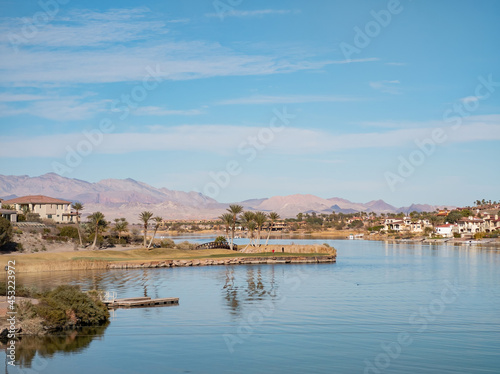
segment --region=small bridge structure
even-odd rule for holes
[[[195,250],[204,249],[214,249],[218,248],[223,249],[231,249],[229,243],[225,242],[207,242],[209,243],[204,243],[199,245],[194,248]],[[235,244],[233,244],[233,250],[237,250],[238,246]]]

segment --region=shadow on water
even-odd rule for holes
[[[77,330],[62,332],[46,336],[21,336],[16,343],[16,363],[23,368],[31,368],[33,361],[37,355],[44,358],[52,358],[55,354],[60,353],[67,354],[81,352],[88,348],[93,340],[102,338],[109,323],[101,326],[81,328]],[[1,346],[4,350],[6,347],[5,342],[2,342]]]

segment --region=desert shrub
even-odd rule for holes
[[[16,251],[20,252],[24,252],[24,248],[22,244],[23,243],[15,243],[16,245]]]
[[[15,304],[16,306],[16,310],[17,314],[16,317],[21,321],[32,319],[36,317],[37,315],[36,309],[34,305],[30,302],[26,300],[22,300],[21,302]]]
[[[9,220],[6,219],[2,217],[0,217],[0,247],[4,246],[6,244],[11,241],[12,237],[12,226]]]
[[[17,282],[16,287],[16,296],[21,297],[31,297],[35,298],[40,296],[40,293],[36,288],[32,287],[25,287]],[[6,289],[5,288],[5,282],[0,282],[0,295],[3,295],[3,300],[1,301],[5,300]]]
[[[42,222],[40,215],[37,213],[33,213],[29,212],[25,214],[26,218],[26,221],[29,222]]]
[[[364,226],[363,221],[359,220],[354,220],[347,226],[350,228],[355,229],[362,228]]]
[[[174,248],[175,246],[175,242],[173,240],[169,239],[165,239],[161,241],[160,244],[162,248]]]
[[[35,306],[37,314],[44,319],[44,325],[50,328],[57,329],[72,327],[98,325],[105,323],[109,317],[109,313],[106,306],[96,297],[91,294],[84,293],[76,286],[63,285],[45,294],[42,298],[40,304]]]
[[[334,226],[335,229],[338,230],[342,230],[344,228],[345,224],[342,222],[338,222],[340,223],[336,223]]]
[[[178,243],[176,246],[178,249],[185,250],[190,250],[194,249],[196,245],[187,241],[183,241],[185,242]]]
[[[59,232],[60,231],[58,235],[62,237],[67,237],[73,239],[77,239],[79,238],[78,234],[78,230],[76,227],[72,226],[66,226],[59,228]]]

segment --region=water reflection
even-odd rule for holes
[[[81,352],[88,348],[90,344],[93,340],[102,338],[109,323],[105,325],[94,327],[87,327],[70,331],[57,333],[57,335],[43,336],[21,336],[16,344],[16,363],[21,367],[30,369],[37,354],[44,358],[51,358],[57,353],[61,352],[65,354]],[[7,341],[1,341],[0,347],[5,350]]]
[[[273,265],[270,265],[266,274],[263,274],[263,268],[250,266],[246,269],[244,279],[241,270],[237,272],[239,279],[235,276],[235,267],[226,267],[225,274],[225,282],[222,288],[222,293],[230,312],[234,316],[239,316],[243,312],[242,305],[246,305],[267,300],[273,300],[277,298],[277,288],[275,280],[275,270]]]

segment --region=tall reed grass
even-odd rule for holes
[[[67,260],[63,261],[45,261],[30,263],[20,263],[16,267],[16,272],[41,272],[56,271],[79,270],[89,270],[106,269],[109,263],[107,261],[93,260]]]

